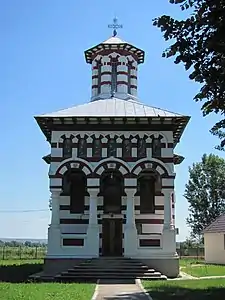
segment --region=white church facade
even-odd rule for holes
[[[179,259],[176,252],[175,197],[174,183],[175,177],[174,165],[182,162],[183,157],[175,154],[174,150],[190,117],[146,105],[140,102],[137,96],[137,82],[139,65],[144,62],[144,51],[120,39],[115,34],[106,41],[85,51],[86,62],[92,65],[92,96],[88,103],[56,112],[34,117],[51,146],[51,154],[43,158],[49,165],[49,176],[52,212],[51,222],[48,229],[48,249],[45,261],[46,267],[51,269],[53,265],[60,270],[82,260],[104,256],[115,257],[126,257],[139,259],[157,270],[170,277],[176,277],[179,272]]]

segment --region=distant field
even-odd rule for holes
[[[19,247],[11,247],[3,246],[5,247],[0,247],[0,260],[15,259],[43,259],[45,256],[47,248],[45,247],[27,247],[23,246]]]

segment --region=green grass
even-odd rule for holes
[[[3,300],[63,300],[90,300],[94,292],[95,286],[94,284],[63,284],[57,283],[25,284],[20,284],[0,283],[0,299]]]
[[[149,293],[153,300],[220,300],[225,299],[225,279],[202,279],[200,280],[182,280],[168,281],[142,281],[142,283],[145,288]]]
[[[28,280],[29,276],[35,273],[42,271],[43,267],[43,260],[35,260],[31,259],[33,260],[1,260],[0,263],[0,282],[7,282],[16,283],[25,282]]]
[[[192,276],[197,277],[216,276],[225,276],[225,266],[221,265],[219,265],[205,264],[204,260],[197,260],[181,259],[180,262],[181,270],[186,273]]]
[[[19,266],[17,265],[30,264],[43,264],[44,262],[44,260],[42,259],[24,259],[20,260],[18,259],[8,259],[6,260],[0,260],[0,266],[8,266],[15,265]]]
[[[204,259],[200,259],[186,258],[181,258],[179,262],[181,267],[186,267],[187,265],[198,264],[202,264],[204,263]]]
[[[186,273],[192,276],[197,277],[216,276],[225,276],[225,266],[215,265],[210,265],[204,264],[206,265],[192,266],[190,265],[182,268],[181,270]]]

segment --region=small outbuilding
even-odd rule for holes
[[[224,264],[225,266],[225,214],[224,214],[220,216],[213,222],[203,231],[204,235],[205,255],[205,262],[207,263]]]

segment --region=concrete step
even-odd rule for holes
[[[81,263],[80,266],[107,266],[107,265],[120,266],[126,267],[133,266],[143,266],[143,264],[141,263],[136,262],[132,263],[133,262],[125,263],[113,262],[109,262],[103,261],[105,262],[95,262]]]
[[[77,270],[84,269],[82,270],[93,269],[107,269],[109,268],[119,270],[131,270],[135,269],[144,270],[149,269],[149,267],[144,265],[142,266],[137,266],[133,265],[127,266],[115,266],[110,264],[108,265],[101,266],[99,265],[85,265],[87,266],[79,265],[69,269],[72,270]]]
[[[73,273],[63,272],[59,275],[56,276],[67,277],[69,277],[73,278],[78,277],[94,277],[92,276],[103,277],[101,276],[106,277],[111,276],[115,277],[115,276],[119,278],[120,277],[134,277],[141,276],[156,277],[160,277],[161,275],[161,273],[160,272],[148,273],[149,272],[141,273],[122,273],[118,274],[118,272],[110,272],[112,273],[105,272],[99,273],[101,274],[91,272],[89,273]]]
[[[94,281],[98,279],[119,279],[117,280],[131,279],[133,280],[137,278],[149,280],[163,280],[167,279],[165,276],[144,264],[140,261],[127,258],[105,258],[98,258],[90,259],[75,266],[63,272],[55,277],[55,280],[60,281],[68,282],[89,281]]]
[[[118,269],[110,267],[110,268],[90,268],[85,269],[81,268],[72,269],[68,269],[66,272],[73,274],[74,273],[89,273],[91,272],[96,273],[107,272],[112,273],[110,272],[125,273],[144,273],[146,272],[153,273],[156,271],[153,269],[147,269],[149,268],[143,269],[139,269],[141,268],[135,269]]]

